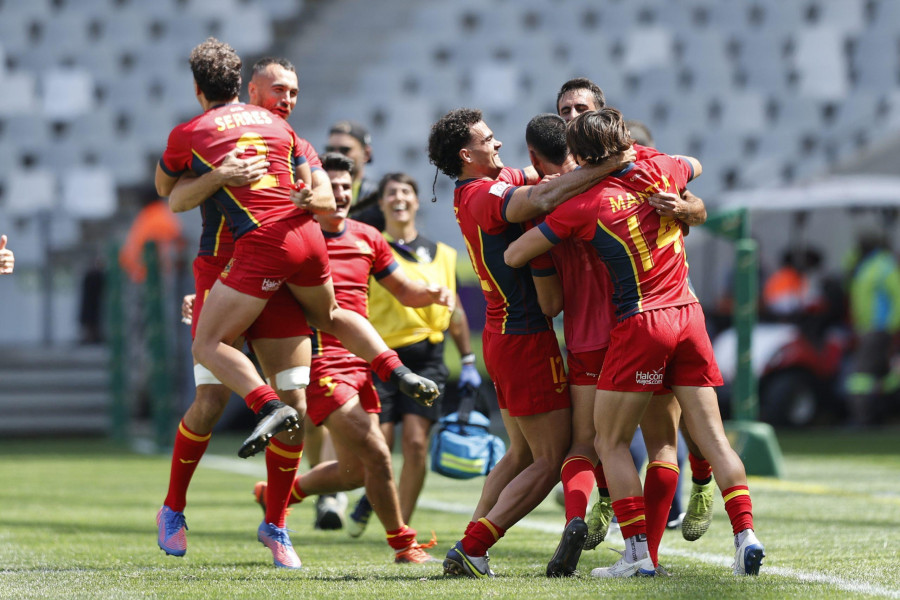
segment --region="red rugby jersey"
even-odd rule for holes
[[[233,255],[234,247],[234,239],[223,214],[219,209],[214,197],[210,197],[200,205],[202,220],[202,231],[200,239],[198,255],[229,257]],[[298,138],[299,143],[296,148],[294,165],[300,165],[304,162],[308,163],[311,169],[321,169],[322,164],[314,147],[309,142],[302,138]]]
[[[609,345],[611,329],[615,322],[615,306],[612,301],[613,289],[604,265],[591,245],[580,239],[566,239],[551,250],[552,266],[559,276],[563,291],[563,324],[566,347],[571,352],[585,352],[600,349]],[[638,161],[662,154],[655,149],[634,144]]]
[[[522,235],[525,228],[520,224],[509,223],[505,218],[505,209],[514,190],[526,183],[524,171],[504,168],[496,180],[484,178],[457,181],[454,196],[454,210],[475,272],[479,278],[482,291],[487,302],[485,330],[496,333],[513,334],[526,334],[550,329],[550,323],[540,308],[529,267],[515,269],[505,264],[503,254],[509,244]]]
[[[328,251],[336,300],[341,307],[358,313],[368,318],[368,298],[369,276],[379,280],[389,275],[399,267],[392,253],[389,245],[380,232],[375,228],[354,220],[346,219],[343,231],[336,233],[322,231]],[[350,354],[335,336],[314,329],[312,338],[313,346],[313,355],[346,355]]]
[[[213,169],[227,153],[238,147],[244,150],[243,156],[265,153],[270,166],[268,172],[262,179],[248,186],[222,188],[212,196],[235,239],[265,223],[303,213],[289,201],[290,186],[295,180],[296,167],[307,159],[298,150],[302,143],[285,120],[260,107],[237,103],[216,106],[173,129],[169,136],[167,147],[160,162],[162,170],[174,178],[187,171],[200,175]]]
[[[661,217],[646,200],[656,191],[679,193],[693,176],[692,166],[686,161],[665,155],[658,155],[646,160],[640,160],[607,178],[593,188],[558,207],[538,228],[551,242],[558,243],[564,238],[576,237],[587,241],[606,264],[613,288],[613,300],[619,321],[647,310],[698,302],[690,287],[680,222],[670,217]]]

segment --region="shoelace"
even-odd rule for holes
[[[288,533],[295,531],[284,528],[280,528],[271,523],[268,524],[271,534],[270,536],[277,542],[285,546],[292,546]]]
[[[437,540],[436,535],[434,531],[432,531],[432,537],[430,541],[424,544],[415,543],[415,547],[423,549],[428,549],[433,547],[437,544]]]
[[[398,556],[404,554],[411,554],[417,557],[421,557],[421,554],[428,554],[424,551],[431,548],[437,544],[436,532],[432,531],[432,537],[430,541],[424,544],[422,544],[415,542],[407,548],[397,553]]]
[[[186,524],[186,521],[183,513],[173,511],[171,514],[173,516],[169,519],[165,519],[166,532],[166,536],[169,537],[175,534],[182,528],[189,530]]]
[[[706,512],[710,508],[712,501],[712,495],[702,494],[704,493],[697,493],[692,499],[692,504],[696,504],[697,508],[704,512]]]

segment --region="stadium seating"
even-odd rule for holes
[[[523,125],[536,113],[554,110],[555,91],[564,80],[581,74],[602,85],[610,103],[649,124],[662,148],[673,153],[695,151],[707,167],[701,187],[712,207],[719,192],[769,179],[771,184],[817,176],[854,153],[885,140],[900,124],[900,2],[889,0],[680,0],[555,0],[441,0],[317,3],[307,25],[304,3],[293,0],[0,0],[0,214],[26,217],[55,197],[54,205],[78,219],[103,219],[118,211],[103,182],[102,201],[84,207],[71,203],[71,183],[60,184],[60,168],[91,168],[95,183],[108,176],[120,188],[151,183],[154,160],[164,147],[166,131],[197,111],[185,54],[204,37],[214,34],[235,46],[248,63],[264,53],[286,54],[300,68],[301,100],[292,121],[303,135],[321,147],[328,123],[343,117],[358,118],[371,126],[378,172],[407,169],[421,182],[430,182],[434,174],[424,153],[429,124],[447,109],[467,105],[482,107],[503,142],[506,163],[517,165],[527,159],[522,144]],[[444,216],[425,214],[427,229],[447,230]],[[38,193],[20,185],[33,177],[40,182]],[[278,26],[286,21],[304,25],[291,33]],[[20,193],[37,194],[33,202],[12,195]],[[449,189],[440,177],[438,191]]]

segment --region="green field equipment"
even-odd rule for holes
[[[712,232],[735,243],[734,324],[737,335],[737,363],[732,399],[732,420],[725,424],[731,444],[739,454],[749,475],[781,476],[783,468],[781,452],[773,428],[769,424],[758,422],[759,408],[756,380],[753,375],[751,350],[752,334],[756,322],[758,307],[758,247],[756,241],[749,237],[749,216],[746,210],[741,208],[710,216],[704,226]]]

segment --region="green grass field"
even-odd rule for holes
[[[782,480],[751,478],[757,532],[768,552],[759,578],[734,578],[729,567],[733,552],[731,530],[719,498],[711,530],[698,542],[685,542],[678,532],[667,532],[659,555],[672,577],[599,582],[586,575],[592,567],[611,564],[617,556],[605,546],[622,547],[621,537],[581,556],[580,577],[553,581],[542,576],[563,525],[562,509],[550,498],[511,531],[491,552],[496,580],[480,581],[443,578],[440,565],[395,565],[376,519],[358,541],[343,533],[312,530],[313,502],[297,506],[289,519],[293,541],[305,565],[301,571],[287,572],[271,567],[271,555],[254,537],[262,515],[251,494],[253,483],[265,473],[261,457],[243,461],[234,456],[237,439],[219,436],[198,470],[188,497],[188,555],[183,558],[167,557],[156,547],[155,515],[167,491],[168,457],[138,455],[101,441],[0,440],[0,598],[359,598],[363,599],[508,597],[533,598],[659,597],[676,598],[900,598],[900,430],[858,433],[822,432],[781,434],[786,470]],[[433,554],[441,557],[461,534],[479,493],[482,480],[460,482],[430,474],[414,523],[423,542],[432,529],[440,541]]]

